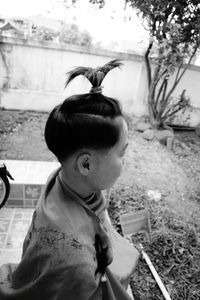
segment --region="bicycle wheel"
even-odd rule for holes
[[[6,176],[0,176],[0,209],[4,206],[9,195],[10,191],[10,185],[9,181]]]

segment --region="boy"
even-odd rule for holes
[[[106,215],[107,202],[100,191],[110,188],[118,178],[121,172],[125,151],[128,144],[128,129],[118,101],[103,95],[101,84],[105,76],[111,69],[121,65],[116,59],[100,68],[95,69],[87,68],[77,68],[70,73],[66,85],[78,75],[85,75],[92,85],[91,91],[87,94],[75,95],[65,100],[62,104],[55,107],[48,118],[45,130],[45,137],[47,145],[57,158],[61,165],[49,178],[34,214],[31,226],[24,242],[22,259],[18,267],[5,266],[1,267],[1,276],[0,299],[5,300],[9,299],[46,300],[72,300],[129,299],[125,289],[122,285],[127,286],[128,279],[135,267],[138,257],[138,253],[133,247],[129,246],[128,242],[116,233],[110,224]],[[10,276],[5,276],[6,275],[10,269]]]

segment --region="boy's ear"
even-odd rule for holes
[[[81,175],[86,176],[88,175],[91,170],[92,166],[92,158],[90,154],[89,153],[85,153],[80,155],[79,156],[77,159],[77,166],[79,171]]]

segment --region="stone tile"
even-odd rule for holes
[[[36,207],[38,202],[38,200],[34,200],[34,207]]]
[[[26,199],[38,200],[40,197],[42,189],[42,186],[40,185],[27,185],[29,184],[25,185],[25,199],[28,200]]]
[[[4,242],[6,238],[6,234],[4,234],[0,233],[0,242]]]
[[[28,199],[24,200],[24,207],[28,207],[26,208],[30,207],[33,207],[33,203],[34,204],[32,199]]]
[[[14,233],[18,232],[23,234],[27,232],[30,225],[30,220],[13,220],[11,226],[10,232],[13,233]]]
[[[22,253],[22,249],[18,250],[20,249],[10,250],[11,249],[3,251],[2,252],[0,258],[0,266],[7,263],[19,263],[21,259]]]
[[[6,234],[0,234],[0,249],[3,249],[4,247],[4,246],[6,239]]]
[[[23,213],[28,213],[33,214],[34,210],[34,208],[29,208],[23,207],[25,208],[17,208],[16,207],[15,212],[25,214]]]
[[[10,195],[9,194],[9,199],[24,199],[24,185],[22,184],[13,184],[15,183],[11,184]]]
[[[11,219],[14,213],[14,209],[10,208],[7,208],[3,207],[4,208],[0,209],[0,219]]]
[[[6,206],[19,207],[23,207],[23,205],[24,203],[22,199],[8,199],[6,205]]]
[[[4,220],[0,219],[0,232],[3,233],[8,231],[10,220]]]
[[[8,234],[8,236],[5,248],[8,249],[21,249],[23,245],[24,237],[24,235],[15,235],[15,236],[11,234]]]
[[[31,220],[32,219],[32,215],[34,214],[30,213],[24,213],[23,218],[26,219]]]
[[[14,219],[23,219],[23,213],[17,212],[14,214]]]

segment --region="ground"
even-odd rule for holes
[[[156,141],[149,142],[143,139],[140,133],[135,130],[136,118],[130,117],[130,128],[129,145],[126,156],[124,170],[121,177],[112,189],[110,207],[109,212],[115,226],[120,232],[119,217],[121,213],[138,210],[147,207],[150,213],[151,229],[151,242],[147,241],[144,235],[134,236],[134,244],[142,241],[144,246],[170,294],[173,299],[185,299],[189,300],[200,299],[200,217],[200,138],[193,132],[176,132],[172,152]],[[46,147],[43,134],[46,120],[48,115],[44,113],[0,110],[0,159],[40,160],[47,161],[56,160]],[[131,282],[135,299],[164,299],[142,258]],[[160,195],[160,200],[151,199],[148,195],[149,190]]]

